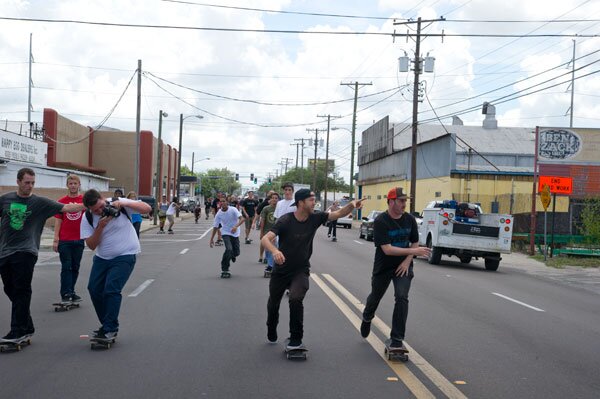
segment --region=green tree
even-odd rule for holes
[[[201,193],[205,198],[213,196],[218,192],[232,193],[241,188],[241,184],[235,181],[235,173],[225,168],[218,169],[209,169],[204,173],[197,174],[201,188]]]
[[[283,175],[272,179],[272,184],[270,185],[266,182],[261,185],[258,191],[263,192],[267,192],[272,189],[281,192],[281,184],[286,182],[301,183],[312,185],[313,179],[313,168],[293,168]],[[327,180],[328,192],[338,191],[339,192],[349,192],[349,185],[345,183],[343,178],[339,177],[335,179],[331,175],[331,170],[330,175]],[[325,180],[325,165],[323,163],[317,165],[317,171],[316,188],[312,188],[318,196],[324,191]]]
[[[585,206],[583,210],[581,215],[582,221],[582,229],[583,233],[588,241],[595,244],[600,244],[600,198],[590,198],[585,201]]]

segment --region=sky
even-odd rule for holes
[[[178,147],[179,115],[184,114],[182,164],[190,166],[193,152],[196,162],[194,171],[226,167],[239,174],[245,187],[252,185],[243,178],[253,173],[261,182],[283,168],[286,157],[291,168],[296,164],[295,139],[314,138],[316,129],[327,129],[325,114],[342,118],[332,118],[330,136],[330,157],[336,161],[336,172],[348,182],[354,89],[341,83],[370,83],[359,88],[356,137],[371,124],[389,115],[391,123],[411,122],[413,73],[398,72],[398,56],[415,57],[415,24],[400,24],[409,19],[436,20],[443,16],[445,21],[423,23],[421,55],[435,57],[434,73],[422,73],[423,101],[419,103],[419,121],[438,124],[432,106],[445,124],[451,124],[451,115],[458,114],[467,126],[482,124],[481,104],[485,101],[495,104],[499,126],[529,127],[542,126],[569,127],[570,85],[570,61],[573,54],[573,38],[561,36],[577,34],[574,110],[574,127],[598,127],[600,119],[600,2],[593,0],[546,1],[542,0],[337,0],[333,1],[281,0],[200,0],[178,1],[144,0],[0,0],[0,18],[71,20],[106,23],[259,30],[287,30],[301,33],[249,32],[215,30],[143,28],[0,19],[0,121],[26,121],[29,36],[33,33],[32,120],[41,123],[44,108],[52,108],[62,115],[86,126],[97,126],[110,114],[105,126],[130,131],[135,130],[137,78],[133,78],[138,60],[142,60],[141,129],[157,133],[159,110],[169,113],[163,120],[163,140]],[[306,148],[304,162],[314,157],[314,147]],[[260,11],[218,7],[213,5],[278,11]],[[310,32],[365,33],[369,34],[315,34]],[[325,147],[318,147],[317,157],[325,158]],[[529,37],[488,37],[505,34]],[[345,17],[313,15],[334,13]]]

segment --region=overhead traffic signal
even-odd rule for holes
[[[254,184],[257,184],[257,180],[259,179],[255,178],[254,179]]]
[[[250,175],[250,179],[251,181],[255,180],[254,177],[254,173],[251,173]]]
[[[271,185],[272,183],[272,179],[270,176],[268,179],[268,184]]]
[[[239,181],[239,175],[237,172],[235,175],[235,180],[238,181]]]

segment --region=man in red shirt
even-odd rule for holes
[[[81,297],[76,294],[75,289],[76,282],[78,278],[81,259],[84,249],[84,241],[80,237],[80,225],[84,211],[71,213],[60,213],[55,216],[54,240],[53,247],[54,251],[59,253],[60,259],[62,266],[60,279],[61,283],[60,292],[62,302],[77,302],[81,301]],[[78,176],[72,174],[67,177],[68,194],[58,200],[59,203],[68,204],[74,203],[83,204],[83,196],[79,193],[80,185],[80,180]]]

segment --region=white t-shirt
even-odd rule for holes
[[[96,249],[96,255],[102,259],[109,260],[119,256],[126,255],[138,254],[141,250],[138,238],[132,223],[123,212],[119,217],[111,219],[103,230],[100,242]],[[86,239],[93,235],[94,231],[101,217],[92,213],[93,228],[90,224],[85,216],[82,219],[80,230],[81,239]],[[131,203],[135,203],[136,201],[120,197],[119,201],[123,206]],[[131,216],[135,211],[125,206],[126,212]]]
[[[173,201],[169,206],[166,212],[166,215],[175,215],[176,213],[176,205]]]
[[[235,233],[231,233],[232,228],[238,224],[241,213],[234,206],[229,206],[227,211],[219,210],[216,215],[214,219],[214,227],[218,228],[220,223],[221,227],[222,225],[221,232],[222,235],[227,235],[235,237],[239,237],[240,233],[240,229],[239,226]]]
[[[289,200],[283,199],[277,203],[274,213],[275,218],[278,218],[288,213],[295,212],[296,210],[296,206],[291,206],[291,205],[294,201],[294,199]]]

